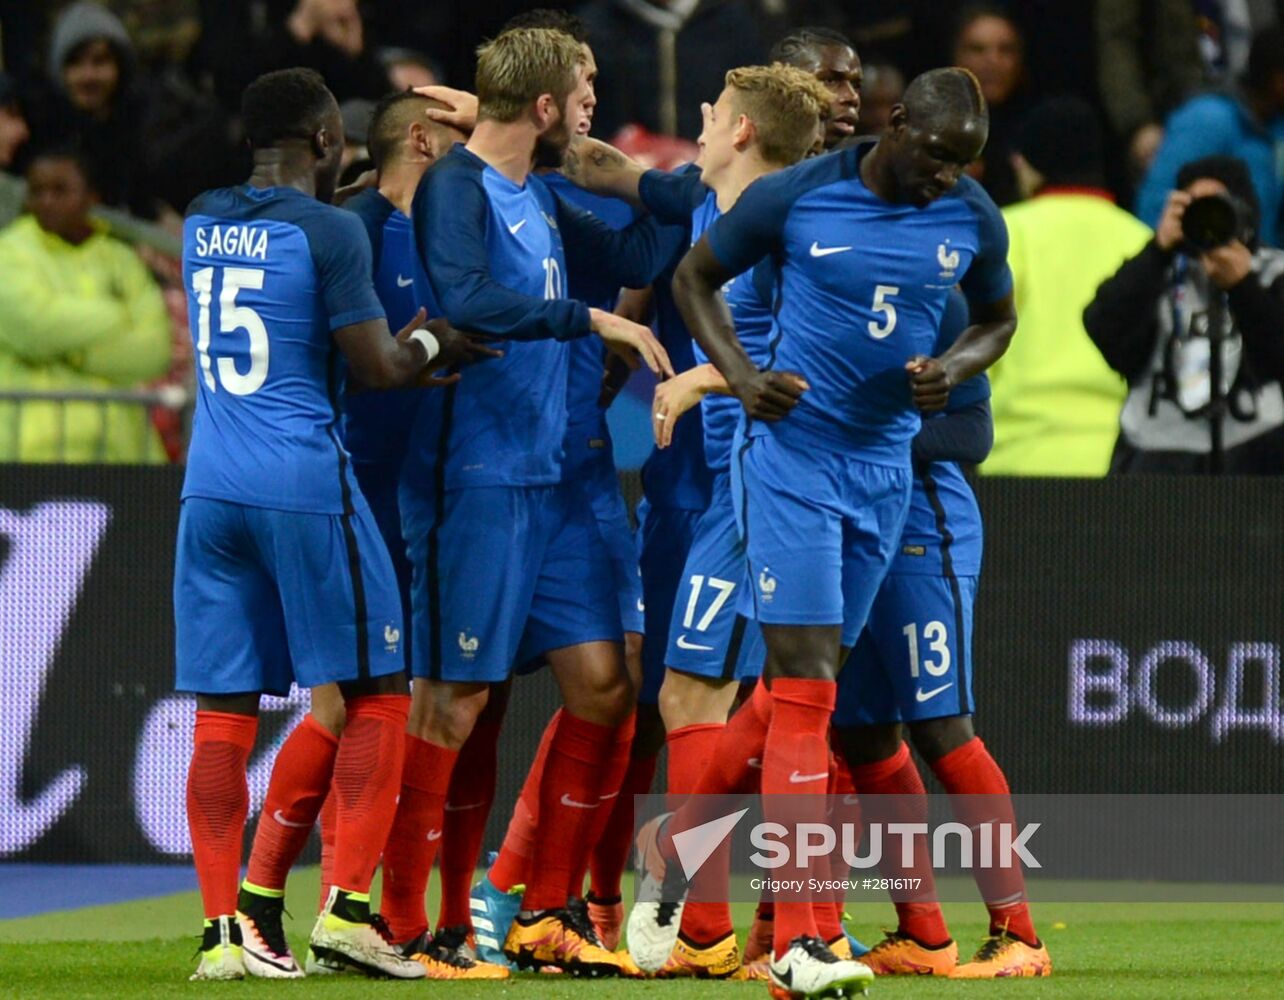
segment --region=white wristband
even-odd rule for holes
[[[440,345],[437,339],[431,332],[426,329],[421,328],[413,331],[409,334],[409,339],[420,342],[425,350],[427,355],[426,362],[429,363],[437,356],[440,351]]]

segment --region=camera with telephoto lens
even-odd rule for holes
[[[1181,220],[1181,227],[1188,253],[1197,254],[1204,253],[1225,245],[1236,238],[1246,245],[1251,245],[1254,234],[1251,208],[1244,200],[1227,193],[1214,193],[1196,198],[1187,206]]]

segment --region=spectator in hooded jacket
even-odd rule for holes
[[[108,235],[89,215],[96,198],[85,163],[74,152],[41,152],[33,158],[26,174],[29,212],[0,232],[0,387],[35,392],[95,392],[133,388],[165,374],[171,351],[169,318],[158,286],[132,248]],[[0,461],[45,462],[163,462],[161,441],[147,409],[132,404],[84,402],[0,403]]]
[[[93,174],[96,191],[104,204],[127,209],[149,218],[155,214],[155,206],[143,168],[142,105],[134,90],[135,51],[124,25],[113,13],[98,4],[80,1],[64,9],[53,25],[47,62],[48,86],[33,96],[31,119],[34,147],[75,146],[83,152]]]

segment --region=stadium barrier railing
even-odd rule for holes
[[[11,461],[23,461],[25,428],[27,420],[38,421],[41,439],[39,461],[56,462],[94,463],[110,461],[113,444],[121,443],[135,456],[153,455],[156,461],[164,461],[161,438],[165,431],[155,420],[158,413],[172,414],[178,419],[180,436],[185,445],[192,404],[190,393],[182,385],[169,384],[147,389],[89,390],[21,390],[0,388],[0,456],[14,456]],[[87,433],[71,430],[69,417],[95,417],[97,426]],[[46,448],[45,440],[52,427],[52,444]]]

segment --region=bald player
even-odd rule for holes
[[[943,408],[951,388],[984,370],[1002,355],[1015,328],[1005,226],[994,204],[962,170],[980,155],[988,136],[988,112],[974,76],[948,68],[916,78],[881,137],[761,179],[699,240],[675,276],[675,294],[693,334],[744,405],[748,421],[731,469],[752,579],[743,608],[760,622],[767,647],[767,666],[750,702],[733,718],[690,804],[672,820],[645,828],[640,840],[652,877],[663,882],[674,857],[672,834],[698,825],[700,793],[736,792],[747,783],[751,759],[762,764],[761,785],[767,819],[822,820],[829,769],[828,734],[844,647],[854,644],[901,535],[911,491],[910,443],[920,427],[919,412]],[[777,900],[770,981],[777,996],[810,997],[838,988],[861,988],[872,974],[862,965],[837,960],[818,935],[810,902]],[[767,255],[779,260],[773,358],[761,368],[743,350],[720,290],[725,282]],[[675,934],[670,904],[642,901],[629,917],[630,946],[667,951]],[[939,358],[931,357],[950,290],[961,284],[975,320]],[[794,803],[787,817],[776,817],[782,793]],[[798,796],[814,796],[813,817]]]

